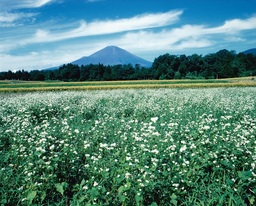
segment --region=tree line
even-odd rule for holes
[[[72,64],[65,64],[57,69],[55,70],[37,70],[29,71],[21,70],[14,72],[10,71],[4,72],[0,72],[0,80],[23,80],[40,81],[49,80],[72,81],[100,81],[104,80],[108,81],[113,80],[131,80],[154,79],[199,79],[197,78],[212,79],[237,77],[248,76],[252,76],[256,75],[256,55],[240,53],[236,54],[235,51],[229,51],[225,49],[204,56],[196,54],[187,56],[185,55],[175,55],[165,54],[155,58],[151,68],[146,68],[139,65],[134,66],[130,64],[122,65],[106,66],[102,64],[93,65],[93,64],[80,66]]]

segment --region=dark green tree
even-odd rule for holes
[[[34,70],[30,72],[30,77],[32,81],[44,81],[45,79],[44,73],[38,70]]]

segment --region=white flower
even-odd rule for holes
[[[52,145],[48,148],[51,150],[53,150],[55,146],[53,145]]]
[[[128,171],[125,175],[125,178],[128,179],[131,175]]]
[[[154,162],[158,162],[158,159],[154,158],[151,158],[151,161]]]
[[[180,185],[177,183],[173,183],[172,186],[176,188]]]
[[[205,130],[209,130],[210,128],[210,126],[206,125],[202,128]]]
[[[127,156],[126,159],[126,161],[128,161],[132,159],[131,157]]]
[[[190,149],[196,148],[195,144],[193,142],[192,145],[191,144]]]
[[[84,190],[88,190],[88,186],[86,185],[81,188]]]
[[[66,111],[70,109],[70,107],[68,106],[66,107],[62,110]]]
[[[100,147],[103,148],[107,148],[108,146],[108,144],[104,143],[100,143]]]
[[[158,119],[158,117],[155,117],[151,118],[151,121],[155,123]]]
[[[86,149],[90,147],[90,143],[86,144],[84,146],[85,150]]]
[[[116,143],[113,143],[109,146],[114,147],[116,146]]]
[[[95,181],[93,185],[94,187],[98,186],[98,183],[96,182]]]
[[[158,154],[160,152],[156,149],[150,151],[153,153]]]
[[[184,147],[183,145],[180,149],[180,152],[182,152],[186,150],[187,148],[185,144]]]

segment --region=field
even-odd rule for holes
[[[73,91],[39,91],[18,93],[6,92],[0,94],[0,205],[127,205],[152,205],[256,205],[256,87],[219,87],[217,88],[181,88],[125,89]]]
[[[190,79],[184,80],[143,80],[121,81],[98,81],[76,82],[47,81],[37,82],[39,81],[16,81],[18,80],[10,81],[0,81],[0,92],[17,92],[40,91],[53,91],[76,90],[89,90],[112,89],[116,89],[139,88],[186,88],[219,87],[233,87],[256,86],[256,77],[245,77],[241,78],[219,79],[204,80],[206,79],[188,80]]]

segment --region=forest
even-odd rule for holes
[[[93,64],[80,66],[71,64],[65,64],[54,70],[38,70],[26,71],[25,68],[14,72],[10,71],[0,72],[0,80],[15,80],[38,81],[50,80],[71,81],[99,81],[124,80],[163,79],[216,79],[237,77],[250,76],[256,76],[256,55],[252,54],[237,53],[234,51],[229,51],[224,49],[214,53],[208,54],[204,56],[196,54],[185,56],[187,55],[172,55],[167,53],[156,58],[153,63],[151,68],[146,68],[139,65],[134,66],[130,64],[122,65],[106,66],[102,64],[93,65]]]

